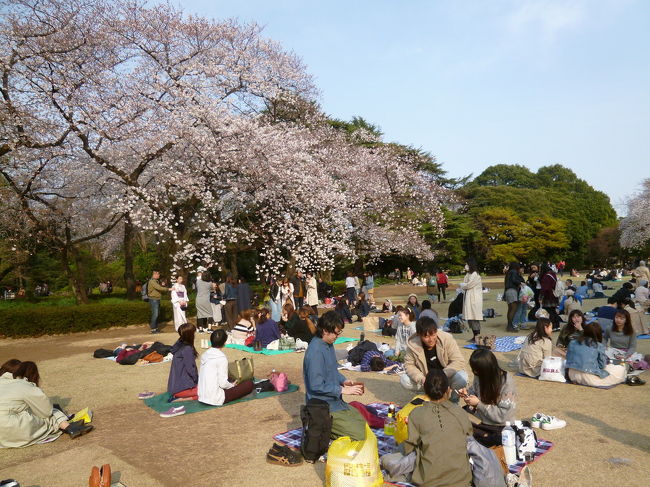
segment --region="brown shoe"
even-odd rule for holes
[[[101,467],[100,472],[101,476],[100,483],[100,487],[110,487],[111,485],[111,468],[109,464],[105,464]]]
[[[89,487],[101,487],[101,479],[99,467],[93,466],[91,472],[91,474],[89,478]]]

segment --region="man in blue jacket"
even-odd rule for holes
[[[316,336],[311,341],[304,357],[303,371],[307,402],[313,398],[319,399],[328,403],[333,422],[332,427],[332,437],[348,436],[355,441],[364,440],[366,435],[366,421],[360,413],[343,401],[342,394],[353,395],[363,395],[363,386],[357,385],[351,380],[346,379],[338,370],[338,365],[333,344],[344,328],[344,323],[336,312],[330,311],[320,317],[317,324]]]

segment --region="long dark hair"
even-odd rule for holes
[[[567,320],[566,331],[570,334],[574,333],[578,331],[573,322],[573,317],[578,314],[582,319],[583,330],[586,323],[585,315],[581,310],[575,309],[570,312]]]
[[[491,405],[497,405],[501,390],[506,381],[507,376],[507,372],[499,367],[496,357],[490,350],[484,349],[477,349],[472,353],[469,363],[474,374],[478,379],[480,390],[480,399],[484,404]]]
[[[466,271],[470,274],[474,272],[478,272],[478,266],[475,258],[471,256],[467,258],[468,271]]]
[[[179,326],[178,333],[181,341],[192,348],[194,356],[197,357],[198,353],[194,345],[194,341],[196,329],[195,326],[189,323],[185,323]]]
[[[39,387],[40,377],[39,372],[37,366],[34,362],[30,361],[24,361],[19,365],[17,369],[14,373],[14,378],[24,378]]]
[[[207,271],[203,271],[201,276],[201,280],[205,282],[212,282],[212,278],[210,273],[206,270]]]
[[[536,328],[528,337],[528,343],[533,344],[538,341],[546,338],[551,339],[546,332],[546,326],[552,323],[551,322],[550,319],[541,317],[537,321]]]
[[[634,331],[631,320],[631,316],[627,310],[623,309],[620,309],[615,312],[612,328],[613,331],[618,331],[618,329],[615,321],[616,315],[621,315],[625,317],[625,322],[623,326],[623,330],[622,331],[624,335],[628,336],[633,335]]]

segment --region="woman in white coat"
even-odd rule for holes
[[[463,316],[472,330],[474,337],[480,335],[480,323],[483,319],[483,304],[482,281],[478,271],[476,262],[473,258],[469,258],[465,268],[466,274],[463,281],[460,286],[464,293],[463,308]]]
[[[307,305],[311,307],[314,315],[318,316],[318,308],[317,310],[318,303],[318,299],[317,282],[315,278],[311,272],[306,274],[306,282],[307,292],[306,297]]]
[[[177,332],[181,325],[187,322],[185,310],[189,302],[189,297],[186,288],[183,283],[183,277],[178,276],[175,282],[171,288],[171,299],[173,310],[173,316],[175,329]]]
[[[252,392],[253,388],[253,381],[250,380],[235,384],[228,381],[228,359],[221,350],[225,344],[228,336],[226,332],[222,329],[213,331],[210,338],[212,347],[202,354],[198,382],[198,398],[199,402],[211,405],[218,406],[240,398]]]
[[[32,362],[23,362],[13,359],[6,362],[0,369],[0,448],[18,448],[51,441],[59,437],[64,432],[75,438],[92,430],[94,426],[76,423],[70,424],[66,415],[61,411],[54,408],[50,400],[38,386],[40,378],[36,364]]]

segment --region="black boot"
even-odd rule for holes
[[[75,422],[69,424],[67,428],[63,429],[62,431],[70,436],[71,439],[73,439],[83,435],[93,430],[94,426],[89,424],[84,424],[80,422]]]

